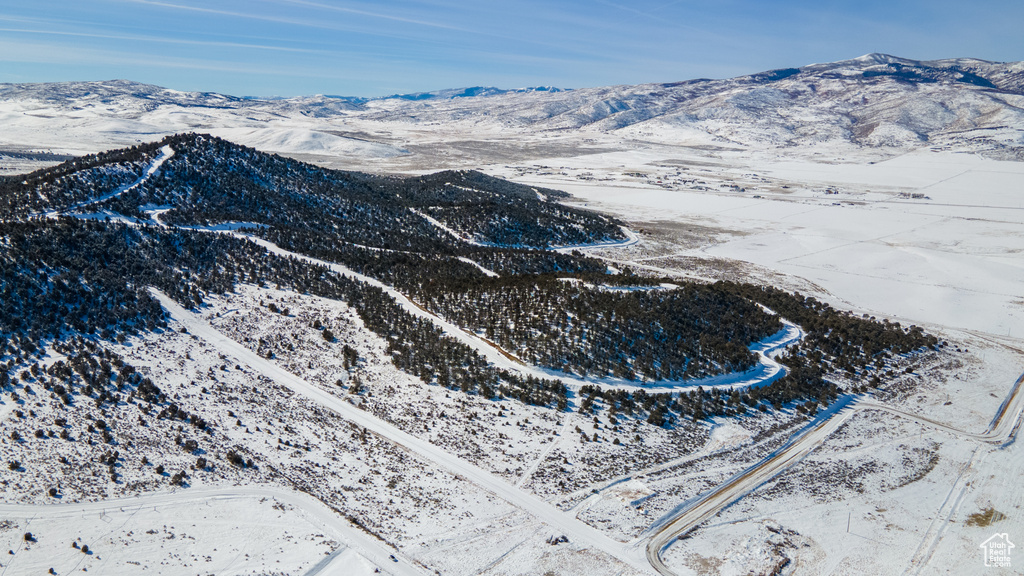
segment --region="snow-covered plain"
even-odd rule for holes
[[[611,181],[584,183],[572,177],[531,172],[519,176],[513,170],[495,169],[519,181],[564,189],[592,208],[605,210],[637,223],[668,222],[711,228],[728,238],[706,237],[696,246],[683,246],[641,263],[653,265],[674,258],[716,258],[747,263],[804,279],[825,289],[836,303],[867,313],[903,319],[920,325],[952,327],[1013,336],[1013,327],[1024,325],[1024,208],[1024,163],[987,160],[971,155],[946,152],[917,152],[875,164],[830,164],[755,162],[739,153],[720,153],[715,168],[701,164],[702,155],[691,155],[692,166],[658,166],[668,158],[646,151],[552,160],[577,172],[606,173]],[[646,182],[632,182],[618,165],[642,166],[653,173]],[[681,171],[705,183],[710,190],[695,189],[694,185],[663,185]],[[678,151],[661,150],[662,154],[682,157]],[[727,186],[744,187],[743,193]]]
[[[369,575],[381,571],[413,576],[423,573],[407,564],[395,566],[389,559],[391,552],[316,500],[302,494],[264,488],[240,487],[232,488],[183,490],[89,503],[52,504],[48,506],[0,505],[5,520],[0,531],[3,546],[12,552],[2,563],[7,574],[42,574],[52,569],[59,575],[83,570],[103,574],[179,574],[189,572],[216,574],[252,574],[256,573]],[[32,533],[32,541],[26,542],[23,534]]]

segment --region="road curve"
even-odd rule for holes
[[[558,380],[576,391],[585,384],[607,389],[643,390],[647,392],[667,392],[701,387],[705,390],[722,389],[726,390],[759,387],[770,383],[785,374],[785,370],[770,354],[804,338],[804,333],[800,327],[782,318],[783,328],[777,333],[751,345],[750,350],[759,358],[756,366],[748,371],[731,373],[690,381],[657,381],[640,384],[599,379],[585,379],[531,365],[517,358],[496,344],[431,312],[398,290],[378,280],[355,271],[341,264],[323,260],[285,249],[272,242],[243,233],[225,230],[210,230],[250,241],[272,253],[325,267],[335,273],[381,289],[395,300],[406,312],[432,323],[447,335],[474,349],[489,362],[495,366],[523,376]],[[613,246],[624,246],[636,242],[636,235],[624,228],[631,239]],[[561,250],[569,250],[581,247],[569,247]]]
[[[676,576],[662,559],[663,552],[675,541],[773,477],[795,464],[821,444],[844,423],[857,412],[871,410],[883,411],[965,439],[1001,446],[1013,440],[1020,427],[1024,403],[1024,373],[1014,384],[986,431],[980,434],[962,431],[943,423],[869,400],[850,397],[847,404],[831,411],[799,432],[784,446],[757,464],[743,471],[661,520],[651,528],[656,531],[647,542],[646,556],[652,567],[661,575]]]
[[[654,534],[649,539],[646,548],[646,556],[652,567],[662,575],[675,575],[662,560],[661,555],[679,536],[685,534],[706,520],[714,516],[725,507],[799,461],[819,445],[853,415],[854,411],[847,407],[817,421],[806,427],[784,446],[757,464],[735,475],[714,489],[702,495],[668,519],[662,519]],[[850,399],[851,404],[856,400]]]
[[[626,239],[621,240],[587,244],[565,246],[552,248],[552,251],[566,254],[578,251],[582,253],[589,251],[607,249],[622,248],[634,245],[639,242],[639,236],[625,226],[620,226],[620,228]]]

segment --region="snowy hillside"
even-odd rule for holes
[[[695,80],[675,83],[581,89],[557,94],[502,95],[495,102],[476,99],[413,105],[385,101],[372,103],[366,118],[382,121],[461,123],[539,130],[570,130],[586,132],[613,132],[664,143],[703,136],[721,144],[745,147],[810,147],[830,143],[901,150],[924,146],[951,146],[989,151],[999,156],[1016,157],[1024,146],[1024,63],[999,64],[967,59],[920,62],[874,54],[852,60],[772,71],[726,80]]]
[[[255,148],[343,166],[414,168],[471,167],[487,161],[520,160],[537,155],[536,147],[627,148],[652,144],[714,146],[752,150],[787,150],[789,155],[832,157],[865,153],[881,158],[919,148],[977,151],[994,158],[1018,159],[1024,151],[1024,64],[958,59],[920,62],[873,53],[853,60],[770,71],[739,78],[562,90],[543,88],[512,90],[473,88],[391,96],[377,99],[319,96],[278,99],[243,98],[209,93],[188,93],[124,81],[0,85],[0,119],[6,128],[0,136],[0,151],[73,153],[96,152],[185,131],[209,132]],[[12,155],[2,163],[11,169],[20,165]]]

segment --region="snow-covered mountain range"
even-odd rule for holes
[[[1,150],[20,153],[46,151],[73,154],[148,141],[182,131],[204,131],[264,150],[294,155],[316,155],[349,160],[417,157],[421,166],[468,166],[516,157],[515,148],[527,149],[522,137],[570,146],[634,146],[640,144],[720,146],[797,155],[839,157],[864,151],[884,157],[918,148],[967,150],[1006,160],[1024,158],[1024,62],[997,63],[974,59],[915,61],[877,53],[849,60],[769,71],[735,78],[562,90],[547,87],[513,90],[480,87],[369,99],[320,95],[290,98],[244,98],[204,92],[183,92],[125,81],[0,85]],[[509,140],[512,151],[455,150],[437,143]]]

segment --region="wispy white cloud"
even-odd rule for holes
[[[287,17],[274,14],[267,14],[256,11],[245,12],[170,2],[159,0],[117,0],[126,3],[183,11],[224,16],[298,26],[337,31],[355,31],[367,34],[391,37],[398,35],[384,30],[367,29],[361,26],[341,24],[336,21],[320,19]],[[378,15],[372,15],[379,18],[384,16]],[[312,6],[316,3],[308,3]],[[371,15],[369,12],[363,15]]]
[[[127,53],[122,51],[76,47],[72,49],[65,45],[41,42],[21,42],[0,40],[0,62],[68,65],[79,66],[83,69],[117,67],[122,73],[131,69],[171,69],[229,73],[233,74],[271,77],[275,76],[332,79],[364,79],[364,68],[375,66],[374,62],[366,61],[348,73],[344,70],[331,69],[313,64],[308,66],[274,65],[263,62],[244,62],[199,58],[185,58],[149,53]]]
[[[398,30],[392,27],[381,27],[373,28],[358,24],[320,18],[297,18],[264,13],[258,11],[244,12],[158,0],[115,0],[120,2],[183,11],[208,14],[325,30],[349,32],[362,35],[411,41],[440,46],[456,46],[466,49],[465,39],[469,37],[486,38],[506,41],[512,53],[521,53],[523,45],[538,48],[554,49],[568,53],[594,55],[598,52],[570,42],[559,42],[556,38],[524,34],[520,35],[498,32],[486,26],[464,27],[367,11],[358,9],[327,5],[309,0],[267,0],[271,3],[300,5],[408,23],[431,29],[464,33],[461,37],[450,34],[439,35],[409,30]]]
[[[0,28],[0,32],[19,33],[37,35],[74,37],[130,41],[135,42],[152,42],[185,45],[255,49],[284,52],[322,54],[331,54],[331,51],[262,44],[203,40],[195,40],[147,35],[123,35],[34,29],[24,28]]]
[[[455,30],[465,32],[472,32],[471,30],[447,24],[387,14],[342,6],[331,5],[307,0],[279,0],[280,4],[296,5],[338,12],[358,15],[373,18],[447,30]]]
[[[401,44],[411,42],[429,46],[449,46],[453,44],[453,34],[431,34],[421,30],[400,29],[386,26],[370,27],[357,22],[326,18],[300,17],[285,16],[257,11],[246,12],[157,0],[114,0],[119,2],[185,12],[214,15],[304,28],[334,32],[343,32],[354,36],[373,37],[397,41],[391,43],[395,51],[408,51],[410,46]],[[450,33],[460,30],[449,28]],[[434,25],[433,30],[442,30]],[[463,31],[469,33],[473,31]]]

